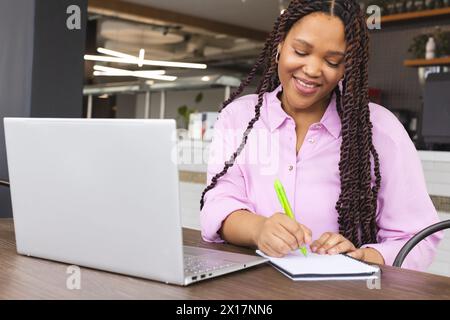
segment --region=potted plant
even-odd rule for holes
[[[426,58],[425,57],[426,44],[428,39],[428,35],[426,34],[421,34],[414,37],[412,43],[408,49],[408,52],[412,54],[413,58],[418,59]]]
[[[183,106],[178,107],[177,112],[178,110],[178,118],[177,116],[178,127],[181,128],[187,129],[188,128],[189,120],[191,113],[197,112],[199,111],[195,108],[191,108],[186,105],[181,105]],[[200,103],[203,99],[203,93],[201,92],[197,94],[195,98],[195,102],[196,104]]]
[[[427,41],[429,37],[433,37],[436,43],[435,58],[441,57],[450,56],[450,31],[443,31],[438,26],[433,32],[421,34],[414,37],[412,43],[408,49],[408,52],[412,54],[413,58],[418,59],[425,58],[425,50]]]

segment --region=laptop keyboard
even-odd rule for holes
[[[201,256],[192,255],[184,254],[184,263],[185,273],[199,274],[229,267],[235,265],[235,263],[224,260],[209,259],[205,257]]]

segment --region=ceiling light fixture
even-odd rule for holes
[[[98,71],[109,72],[113,73],[116,72],[124,72],[128,73],[131,72],[135,72],[143,74],[147,74],[154,75],[152,74],[159,75],[163,75],[167,72],[164,70],[144,70],[134,71],[122,69],[115,68],[98,65],[94,65],[94,70]]]
[[[148,65],[152,66],[175,67],[181,68],[202,69],[207,69],[207,64],[188,63],[167,61],[149,60],[144,59],[145,54],[145,50],[141,49],[138,57],[130,55],[120,52],[103,48],[99,48],[96,50],[100,53],[106,54],[106,56],[96,55],[85,55],[84,58],[85,60],[94,61],[98,61],[118,63],[127,64],[135,64],[139,66]]]
[[[160,80],[169,81],[173,81],[178,78],[175,76],[170,76],[164,75],[166,71],[162,70],[144,70],[134,71],[122,69],[107,67],[98,65],[94,65],[94,76],[130,76],[142,78]]]

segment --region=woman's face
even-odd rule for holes
[[[312,13],[302,18],[292,26],[285,39],[279,46],[280,53],[278,67],[278,75],[283,88],[283,95],[290,108],[299,109],[306,109],[329,98],[331,92],[344,75],[344,57],[346,46],[343,22],[337,17],[332,17],[323,13]]]

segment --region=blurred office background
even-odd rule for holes
[[[182,152],[193,155],[207,151],[215,118],[222,103],[247,75],[255,62],[276,18],[289,2],[282,0],[38,0],[1,0],[0,5],[0,116],[109,118],[176,118]],[[419,151],[430,196],[442,219],[450,219],[450,1],[382,1],[359,1],[364,11],[370,5],[377,5],[382,11],[381,29],[371,30],[369,80],[371,100],[385,106],[399,118]],[[199,161],[179,164],[183,225],[199,229],[199,196],[205,186],[206,157]],[[448,234],[440,247],[438,257],[429,271],[450,276],[450,238]],[[81,13],[81,29],[69,29],[66,24],[68,18],[67,7],[77,5]],[[0,218],[12,215],[9,189],[0,188]],[[0,179],[8,179],[2,122],[0,126]],[[243,93],[254,93],[260,74]],[[427,42],[434,54],[426,56]],[[166,66],[173,62],[193,64],[189,66],[177,64]]]

